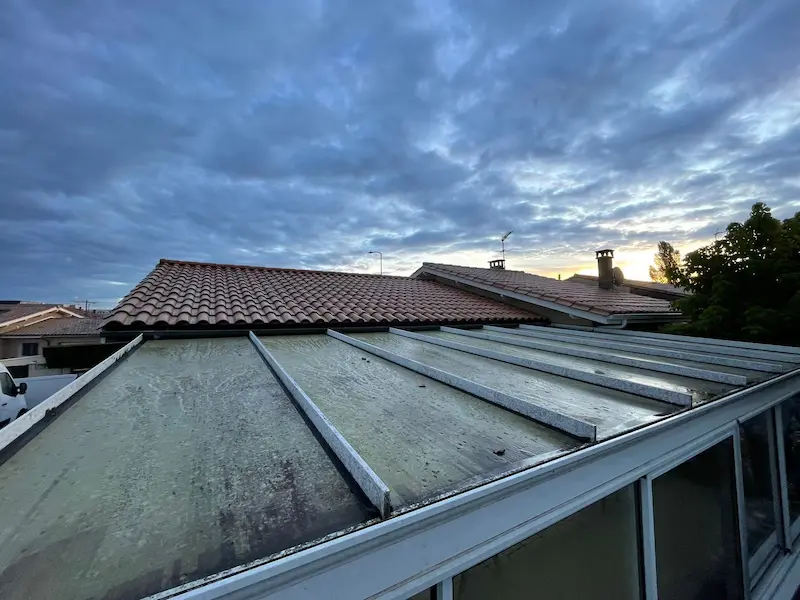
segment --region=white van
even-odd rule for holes
[[[27,383],[22,383],[17,385],[5,366],[0,363],[0,429],[28,411],[25,395],[27,388]]]

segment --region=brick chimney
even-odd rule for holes
[[[603,249],[596,251],[596,257],[598,264],[598,286],[603,289],[612,290],[614,286],[613,265],[613,249]]]
[[[490,269],[494,269],[503,270],[505,269],[505,260],[503,259],[496,259],[498,260],[493,260],[489,261]]]

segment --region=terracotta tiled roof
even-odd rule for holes
[[[432,263],[423,263],[422,268],[417,271],[416,276],[431,271],[444,275],[451,275],[502,290],[512,291],[533,298],[547,301],[602,316],[618,314],[647,313],[676,313],[668,301],[621,292],[589,287],[583,284],[558,280],[519,271],[470,267]]]
[[[104,319],[101,317],[88,317],[84,318],[68,317],[46,319],[24,327],[17,328],[6,334],[0,334],[0,336],[7,337],[29,337],[52,336],[95,336],[103,334],[99,329]]]
[[[272,268],[185,262],[162,259],[153,271],[120,302],[105,322],[105,327],[222,326],[277,326],[319,324],[328,326],[355,324],[405,324],[536,321],[542,317],[435,282],[402,277]]]
[[[693,295],[690,291],[670,284],[651,281],[632,280],[625,278],[624,285],[632,289],[638,288],[649,289],[673,295],[677,297],[684,297]],[[568,282],[573,282],[597,286],[598,276],[594,275],[576,274],[565,280]]]
[[[651,290],[655,292],[660,292],[666,295],[673,296],[677,299],[693,295],[690,291],[668,283],[660,283],[657,281],[641,281],[637,279],[626,279],[624,285],[629,288],[634,294],[638,290]],[[585,285],[597,285],[597,275],[583,275],[576,272],[573,276],[566,280],[576,283],[581,283]]]

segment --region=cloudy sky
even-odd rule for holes
[[[87,298],[110,306],[162,258],[357,271],[378,271],[369,249],[383,250],[385,273],[407,274],[424,260],[479,265],[498,255],[500,233],[514,229],[508,245],[508,266],[546,274],[592,271],[595,248],[613,246],[628,277],[644,277],[657,241],[664,239],[687,251],[710,239],[730,221],[743,219],[754,200],[765,200],[781,218],[800,210],[800,3],[796,0],[632,0],[628,2],[497,0],[343,1],[7,0],[0,15],[0,248],[4,260],[1,297],[57,301]]]

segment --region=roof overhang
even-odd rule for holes
[[[587,320],[604,325],[616,325],[624,327],[629,323],[665,323],[679,321],[685,319],[680,312],[658,313],[635,313],[602,315],[594,312],[578,309],[555,302],[530,296],[476,281],[423,265],[410,276],[416,278],[422,275],[429,275],[434,276],[442,280],[455,282],[466,288],[471,288],[497,294],[501,300],[507,298],[530,305],[563,313],[576,318]]]
[[[20,327],[24,327],[50,318],[54,318],[60,313],[64,315],[79,318],[83,318],[85,316],[62,307],[52,307],[46,309],[7,321],[0,323],[0,336],[6,328],[13,325],[19,325],[19,327],[14,327],[8,331],[14,331]]]
[[[624,321],[628,323],[670,323],[683,321],[686,319],[682,313],[678,312],[673,312],[669,313],[637,313],[619,314],[611,315],[619,321]]]

